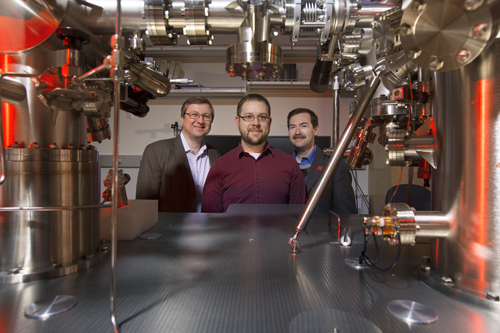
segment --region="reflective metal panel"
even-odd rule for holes
[[[0,212],[0,281],[6,283],[22,282],[34,279],[21,276],[56,270],[53,275],[69,274],[75,271],[71,266],[80,264],[80,260],[90,260],[100,255],[99,212],[95,209],[79,209],[81,210],[45,212],[34,211]],[[0,188],[0,207],[77,207],[99,204],[100,172],[96,150],[42,149],[25,149],[7,149],[6,174],[6,181]]]
[[[437,176],[439,180],[438,207],[449,215],[453,226],[449,239],[436,241],[432,259],[438,274],[443,277],[450,278],[454,286],[471,291],[484,299],[488,293],[500,294],[500,243],[499,239],[500,191],[500,93],[500,41],[498,40],[467,67],[452,72],[436,75],[436,119],[440,157]]]

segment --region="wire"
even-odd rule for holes
[[[351,173],[355,181],[357,187],[361,193],[361,195],[367,206],[370,212],[375,215],[375,213],[369,202],[366,197],[366,196],[362,190],[357,180],[357,178],[353,171],[353,168],[349,166]]]
[[[378,261],[379,257],[379,251],[378,244],[376,238],[376,236],[373,232],[370,239],[370,241],[373,237],[374,241],[376,250],[376,256],[373,262],[365,253],[367,249],[367,245],[368,243],[365,229],[363,227],[364,239],[364,246],[363,250],[360,255],[359,260],[359,264],[365,263],[369,267],[374,268],[382,272],[386,272],[390,270],[395,267],[399,260],[401,251],[401,240],[399,228],[396,224],[396,230],[398,241],[398,248],[395,260],[393,262],[389,267],[383,269],[377,266]]]
[[[399,188],[402,176],[403,168],[404,167],[401,167],[400,172],[400,174],[397,186],[389,202],[389,204],[393,202],[392,201]]]

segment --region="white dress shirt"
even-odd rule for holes
[[[203,188],[210,168],[210,163],[206,144],[203,144],[198,153],[198,154],[191,149],[188,144],[184,137],[182,131],[180,134],[182,143],[188,160],[196,190],[196,200],[197,212],[201,212],[201,204]]]

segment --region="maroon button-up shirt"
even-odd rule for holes
[[[306,185],[301,171],[295,159],[290,155],[271,147],[267,144],[260,156],[256,159],[242,149],[241,145],[221,157],[213,163],[209,172],[204,186],[202,200],[202,212],[225,212],[231,203],[270,204],[304,204],[306,200]]]

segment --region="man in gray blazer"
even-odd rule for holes
[[[318,117],[314,112],[305,108],[300,108],[292,110],[288,115],[287,122],[289,133],[289,137],[296,150],[293,155],[298,163],[305,178],[307,190],[307,196],[312,195],[314,188],[321,175],[328,164],[330,158],[323,155],[322,148],[315,146],[315,138],[319,132]],[[348,167],[345,163],[341,162],[322,196],[317,208],[318,213],[326,214],[331,210],[338,214],[357,214],[354,192],[351,184],[352,180],[350,172]]]
[[[150,144],[145,148],[141,162],[137,183],[136,199],[155,199],[159,200],[158,212],[199,212],[201,208],[201,197],[207,174],[212,164],[221,155],[213,147],[204,143],[203,139],[210,131],[214,116],[214,110],[209,100],[203,97],[191,97],[184,102],[181,109],[181,117],[182,131],[180,135],[172,139],[162,140]]]

